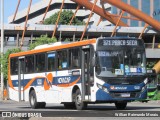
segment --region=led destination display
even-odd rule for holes
[[[104,46],[105,47],[106,46],[110,47],[111,46],[118,46],[116,47],[121,46],[129,46],[127,47],[133,46],[131,47],[143,46],[143,41],[141,40],[136,39],[132,39],[128,40],[127,38],[127,40],[123,39],[115,39],[117,40],[113,39],[115,40],[109,39],[99,39],[98,44],[99,47]]]
[[[103,46],[113,46],[111,45],[116,46],[137,46],[138,45],[138,41],[136,40],[103,40]]]

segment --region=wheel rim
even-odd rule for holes
[[[34,96],[31,96],[31,105],[34,105],[35,101],[35,100]]]
[[[77,94],[76,101],[77,105],[80,105],[81,103],[81,99],[82,101],[80,93],[78,96]]]

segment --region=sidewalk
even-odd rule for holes
[[[2,101],[3,101],[1,97],[3,96],[1,94],[2,94],[0,89],[0,103]]]
[[[11,99],[7,100],[0,100],[0,103],[24,103],[26,101],[17,102],[19,101],[9,100]],[[148,103],[159,103],[160,105],[160,100],[152,100],[148,101]],[[141,101],[135,101],[131,103],[135,103],[138,102],[139,103]],[[145,102],[144,101],[144,103],[145,103]]]
[[[0,101],[0,104],[17,104],[18,102],[11,100],[2,100],[4,101]]]
[[[29,102],[22,101],[20,102],[12,100],[4,100],[2,101],[1,99],[0,104],[6,104],[4,103],[11,104],[18,104],[16,103],[20,104],[23,103],[27,103]]]

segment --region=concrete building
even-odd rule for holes
[[[160,21],[160,0],[121,0],[124,2],[142,11],[155,19],[159,21]],[[134,27],[140,26],[138,27],[144,26],[144,22],[127,19],[129,20],[126,19],[123,19],[124,22],[126,23],[130,26],[136,26]],[[120,10],[117,8],[113,6],[111,11],[113,12],[111,13],[118,14],[119,14]],[[124,15],[126,16],[130,16],[130,14],[125,13]]]
[[[30,11],[29,17],[28,24],[32,24],[39,23],[42,19],[44,15],[46,9],[48,5],[50,0],[41,0],[37,3],[32,5]],[[47,18],[59,11],[59,10],[61,6],[62,0],[53,0],[49,8],[49,10],[46,16],[46,18]],[[91,11],[82,7],[77,11],[76,17],[82,20],[87,21],[89,15]],[[25,21],[25,19],[27,12],[28,9],[26,8],[21,11],[18,11],[15,21],[12,23],[19,24],[23,24]],[[64,5],[63,10],[70,10],[74,12],[75,12],[76,8],[77,8],[77,4],[69,0],[65,0],[65,1]],[[97,25],[98,21],[98,20],[100,17],[100,16],[94,13],[93,14],[89,24],[92,25]],[[105,26],[110,25],[110,22],[103,20],[100,24],[100,26]],[[105,4],[105,8],[110,12],[111,12],[111,5],[107,4]],[[11,23],[13,19],[14,15],[12,15],[8,17],[8,23]],[[100,1],[98,1],[97,5],[100,6]],[[94,2],[94,0],[91,0],[91,2]]]
[[[160,21],[160,0],[121,0],[124,2],[142,11],[148,15],[159,21]],[[140,21],[133,20],[127,19],[122,19],[125,23],[132,27],[142,27],[146,24],[144,22]],[[151,45],[153,42],[153,36],[149,36],[151,37],[147,37],[147,39],[145,42],[147,47],[151,46]],[[120,10],[117,8],[113,6],[112,5],[111,12],[114,14],[119,14]],[[156,36],[154,39],[154,44],[156,45],[155,47],[157,48],[160,42],[160,40],[159,36]],[[125,12],[124,16],[130,16],[130,14],[126,13]],[[145,37],[146,39],[146,36],[144,36]]]
[[[158,0],[122,0],[125,2],[149,15],[155,19],[159,21],[160,21],[160,1]],[[29,16],[28,24],[32,24],[39,23],[42,19],[44,15],[46,8],[48,5],[50,0],[41,0],[37,3],[32,5],[31,8]],[[54,14],[54,13],[58,12],[61,6],[62,0],[53,0],[50,7],[46,17],[47,18]],[[81,7],[78,12],[77,11],[76,17],[82,20],[87,21],[88,17],[91,11],[83,7]],[[27,13],[27,8],[24,9],[18,12],[16,18],[14,22],[16,24],[22,24],[25,22],[25,18]],[[75,12],[77,5],[77,4],[69,0],[65,0],[65,1],[63,9],[67,10],[71,10],[74,12]],[[136,27],[139,26],[139,27],[144,26],[144,22],[140,21],[133,20],[127,19],[121,19],[130,26]],[[105,4],[105,9],[109,12],[115,14],[119,14],[120,12],[121,11],[117,8],[106,3]],[[89,24],[92,25],[97,25],[100,16],[94,13],[92,16],[92,17]],[[107,26],[112,24],[106,20],[103,20],[100,24],[100,26]],[[10,15],[8,19],[8,23],[11,23],[14,15]],[[98,6],[102,7],[99,0],[97,4]],[[130,16],[131,15],[127,13],[123,14],[126,16]],[[93,3],[95,1],[93,0],[89,0]]]
[[[141,10],[151,16],[160,21],[160,1],[158,0],[122,0],[125,2]],[[153,33],[148,32],[152,28],[148,27],[150,28],[147,28],[144,35],[142,36],[144,40],[146,45],[147,57],[150,58],[160,58],[160,56],[157,54],[160,50],[158,47],[160,42],[160,37],[158,32],[151,32]],[[44,15],[46,8],[47,7],[50,0],[40,0],[39,2],[33,5],[32,5],[29,16],[28,25],[29,28],[35,26],[35,23],[39,23],[42,19]],[[139,37],[138,36],[142,30],[140,31],[139,32],[141,26],[141,29],[143,29],[144,23],[140,21],[128,20],[124,19],[122,20],[128,24],[129,25],[133,27],[125,29],[133,29],[133,34],[131,34],[135,37]],[[50,7],[46,17],[47,18],[54,14],[54,13],[58,12],[62,2],[62,0],[53,0]],[[26,15],[27,13],[27,8],[26,8],[23,10],[18,12],[15,20],[14,23],[22,25],[23,23],[24,25]],[[83,7],[82,6],[76,15],[77,18],[82,19],[85,21],[86,21],[90,13],[90,10],[88,10]],[[97,34],[99,33],[97,32],[102,32],[102,35],[105,32],[109,34],[110,35],[108,28],[111,25],[111,23],[105,20],[103,20],[98,27],[100,27],[99,31],[94,32]],[[72,10],[74,13],[75,11],[77,6],[78,5],[73,2],[69,0],[65,0],[64,8],[62,9],[68,10]],[[115,7],[108,4],[105,4],[105,9],[110,12],[114,14],[117,14],[121,11]],[[90,21],[89,25],[96,26],[99,19],[100,18],[99,15],[98,15],[94,13]],[[130,33],[128,32],[123,32],[123,35],[121,36],[130,36]],[[14,15],[13,15],[8,18],[8,22],[11,23]],[[81,31],[80,35],[82,33],[83,29],[82,25],[81,27],[80,25],[77,30],[79,30]],[[63,37],[64,33],[63,30],[59,30],[58,33],[59,35],[62,31]],[[94,31],[92,27],[89,27],[92,33]],[[101,7],[100,2],[99,0],[97,4],[98,5]],[[120,26],[116,31],[121,30]],[[77,33],[75,32],[72,34],[76,33],[75,37],[76,36],[77,38]],[[126,16],[129,14],[125,13],[124,15]],[[106,28],[108,29],[105,29],[103,32],[103,28]],[[138,34],[135,33],[139,30]],[[61,34],[57,37],[60,38]],[[91,2],[94,2],[94,0],[91,0]],[[51,32],[49,33],[49,32],[46,34],[51,34]],[[36,26],[40,28],[42,27]],[[48,29],[44,29],[45,31]],[[37,29],[36,27],[35,31]],[[53,31],[53,26],[52,29]],[[91,38],[91,33],[90,36]]]

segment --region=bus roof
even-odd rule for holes
[[[51,44],[48,45],[48,44],[37,46],[35,49],[27,51],[16,53],[10,54],[10,57],[16,57],[21,56],[28,55],[36,53],[46,52],[49,51],[53,51],[62,49],[74,47],[86,45],[96,43],[96,38],[92,38],[94,39],[85,40],[76,42],[65,43],[67,42],[62,43],[64,42],[58,42]]]
[[[72,42],[56,42],[54,43],[41,45],[35,47],[34,50],[46,48],[58,46],[71,43]]]

